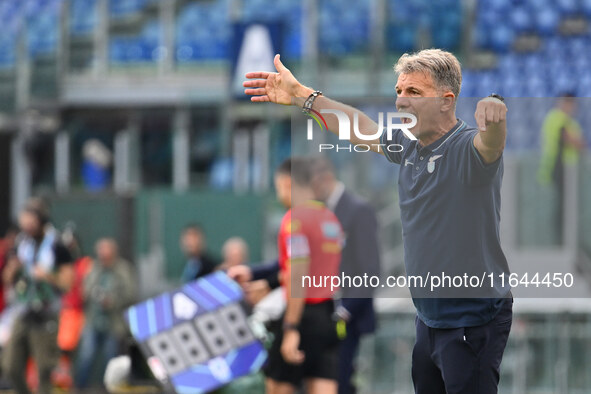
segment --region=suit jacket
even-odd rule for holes
[[[276,261],[269,262],[255,266],[251,268],[252,276],[252,280],[259,280],[263,279],[267,280],[270,288],[274,289],[280,286],[279,279],[279,275],[280,269],[279,260],[274,260]]]
[[[189,258],[185,265],[184,271],[181,276],[181,281],[184,283],[194,280],[209,274],[213,272],[218,264],[218,261],[213,258],[204,252],[200,257],[196,258],[196,257]]]
[[[342,254],[340,269],[343,274],[351,276],[362,276],[366,273],[369,278],[373,275],[380,276],[380,257],[378,241],[378,225],[376,215],[372,207],[366,202],[345,190],[335,206],[334,212],[341,223],[346,238]],[[359,333],[368,333],[376,330],[376,318],[373,303],[373,288],[343,288],[343,294],[342,305],[352,314],[348,325],[350,329],[358,330]]]

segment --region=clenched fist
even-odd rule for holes
[[[487,131],[489,125],[499,125],[506,121],[507,108],[504,102],[497,98],[493,97],[486,97],[478,102],[475,114],[476,121],[479,131],[483,132]]]

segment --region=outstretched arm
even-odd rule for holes
[[[302,107],[305,101],[315,90],[301,84],[283,64],[280,60],[280,55],[275,55],[274,64],[277,72],[251,72],[246,74],[247,81],[243,83],[245,94],[250,95],[252,102],[270,102],[285,105],[294,105]],[[367,144],[376,152],[382,154],[384,150],[379,147],[379,137],[369,140],[363,140],[357,137],[353,131],[354,117],[356,113],[358,117],[359,133],[366,135],[375,135],[378,130],[378,124],[362,112],[352,107],[320,95],[314,102],[312,109],[319,111],[323,109],[338,110],[345,113],[349,118],[351,127],[350,134],[350,142],[354,144]],[[339,129],[339,124],[336,114],[323,114],[329,131],[338,135]]]

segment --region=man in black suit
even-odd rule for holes
[[[317,198],[325,202],[328,208],[333,211],[341,223],[346,238],[340,268],[342,273],[351,277],[367,275],[368,277],[380,275],[380,261],[378,239],[378,224],[374,210],[367,202],[346,190],[343,183],[337,180],[332,163],[328,160],[323,158],[315,158],[312,165],[314,177],[312,185]],[[373,303],[373,288],[343,288],[341,303],[337,310],[338,315],[346,321],[346,336],[341,344],[340,352],[339,379],[339,394],[355,393],[356,389],[351,380],[354,372],[354,360],[357,354],[360,340],[363,335],[374,332],[376,328],[376,319]]]

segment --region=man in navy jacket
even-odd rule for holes
[[[345,234],[345,241],[340,268],[342,274],[351,277],[380,276],[380,257],[378,241],[378,224],[374,210],[368,203],[345,189],[345,185],[336,179],[332,163],[328,160],[323,158],[315,158],[313,162],[313,186],[317,198],[325,202],[338,218]],[[362,335],[374,332],[376,328],[376,318],[373,303],[373,289],[369,287],[348,287],[342,289],[341,305],[336,309],[339,316],[347,321],[346,335],[341,345],[340,351],[339,380],[339,394],[347,394],[357,392],[351,380],[354,372],[354,362]]]

